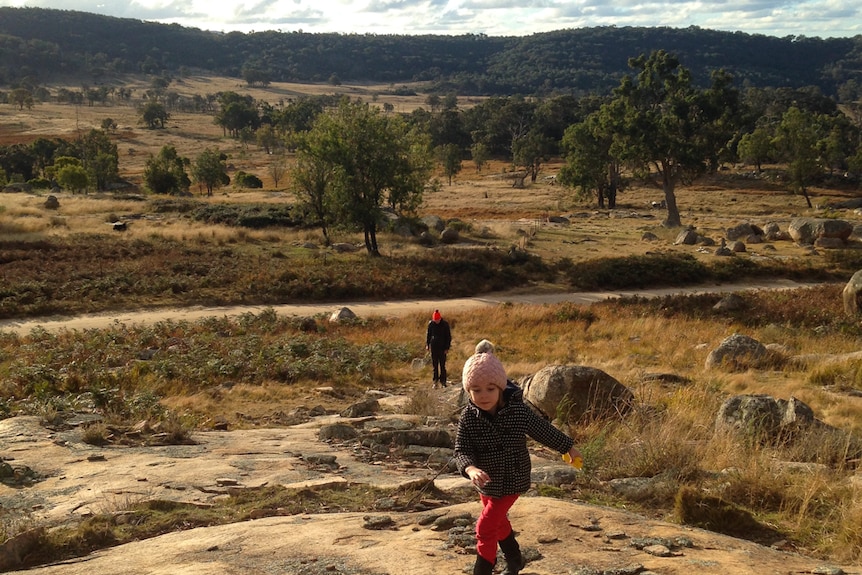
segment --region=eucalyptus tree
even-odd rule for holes
[[[216,148],[205,148],[196,158],[192,165],[192,173],[196,181],[207,189],[207,196],[212,196],[213,190],[230,182],[226,164],[227,156]]]
[[[726,143],[715,137],[724,133],[717,125],[726,116],[712,93],[698,89],[693,83],[691,73],[681,65],[677,57],[662,50],[652,52],[649,57],[643,55],[629,60],[629,66],[638,72],[636,77],[626,76],[614,91],[614,101],[618,103],[620,114],[616,146],[624,153],[623,160],[638,166],[645,176],[656,173],[664,193],[667,212],[665,226],[681,226],[675,191],[678,183],[689,180],[704,172],[712,159]],[[734,92],[727,84],[727,76],[713,74],[713,89],[728,94]]]
[[[606,199],[609,208],[615,208],[617,193],[623,185],[621,153],[614,147],[615,139],[615,130],[611,124],[616,116],[610,103],[606,109],[601,109],[587,117],[584,121],[573,125],[566,129],[561,144],[564,155],[565,162],[558,175],[559,184],[580,189],[580,195],[587,196],[595,191],[600,209],[604,208]]]
[[[105,190],[112,183],[119,179],[119,161],[117,145],[113,143],[103,130],[92,129],[76,141],[80,151],[80,157],[90,179],[90,183],[94,185],[97,190]]]
[[[321,186],[316,188],[324,220],[362,229],[367,252],[375,257],[380,255],[377,239],[377,231],[384,218],[384,208],[390,208],[405,213],[414,213],[421,203],[422,193],[431,173],[432,163],[427,135],[411,130],[399,116],[384,115],[380,110],[365,103],[343,100],[336,109],[320,114],[310,131],[302,140],[297,153],[297,163],[306,174],[323,176],[323,180],[315,180]],[[302,175],[294,172],[294,181]]]
[[[737,153],[739,158],[744,162],[754,165],[757,173],[761,174],[763,163],[769,161],[774,153],[772,139],[774,130],[767,125],[759,125],[752,131],[741,136],[737,146]]]
[[[143,176],[144,180],[148,187],[153,193],[176,195],[188,192],[191,181],[185,169],[191,164],[189,159],[178,154],[174,146],[165,144],[156,156],[150,156],[146,163]]]
[[[791,107],[784,114],[776,130],[773,144],[781,159],[787,163],[788,174],[793,190],[803,195],[809,208],[814,207],[808,194],[808,187],[823,170],[818,151],[818,144],[821,138],[821,127],[816,116],[812,112],[803,111],[796,107]]]

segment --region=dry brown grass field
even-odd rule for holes
[[[662,238],[661,250],[677,250],[671,244],[677,231],[661,228],[662,211],[649,209],[650,202],[662,199],[661,189],[636,184],[619,195],[617,211],[597,211],[594,199],[577,199],[572,191],[550,184],[546,178],[558,173],[559,159],[545,165],[537,182],[522,190],[513,189],[505,174],[513,169],[506,161],[493,161],[480,172],[467,160],[451,186],[443,184],[437,192],[427,193],[420,213],[465,220],[503,244],[522,243],[527,235],[533,253],[553,260],[564,257],[575,260],[613,255],[640,254],[657,248],[640,240],[644,231],[652,231]],[[228,155],[229,168],[254,174],[264,181],[264,190],[252,191],[228,187],[220,189],[208,202],[292,202],[283,180],[275,187],[268,169],[274,159],[252,143],[246,147],[225,136],[209,114],[172,113],[165,129],[150,130],[141,124],[137,108],[148,85],[143,78],[123,78],[113,83],[133,88],[130,102],[108,101],[106,105],[81,105],[38,103],[28,111],[9,106],[0,107],[0,144],[27,143],[39,137],[73,139],[111,117],[119,127],[111,137],[118,146],[120,176],[135,186],[141,186],[145,161],[166,145],[173,145],[181,155],[192,159],[206,147],[217,147]],[[731,171],[677,189],[683,225],[693,225],[703,234],[721,237],[725,228],[746,221],[762,225],[770,221],[787,222],[791,217],[810,213],[802,197],[793,195],[780,186]],[[103,218],[109,214],[122,216],[135,213],[140,204],[82,196],[61,196],[61,209],[50,215],[41,209],[41,196],[7,195],[3,199],[6,213],[0,213],[0,226],[6,221],[4,232],[60,234],[85,230],[108,233]],[[342,94],[378,105],[392,104],[394,112],[409,112],[424,105],[425,94],[408,97],[386,95],[389,86],[350,86],[274,84],[266,88],[249,88],[234,78],[187,77],[174,80],[168,89],[186,97],[232,90],[275,105],[303,94]],[[776,245],[772,257],[794,257],[805,253],[787,241]],[[573,224],[563,228],[545,223],[548,215],[573,215]],[[843,193],[814,188],[809,191],[817,204]],[[171,235],[177,223],[163,219],[155,219],[156,232]],[[152,233],[153,229],[137,224],[129,235]],[[179,225],[187,238],[197,231],[186,222]],[[471,106],[476,100],[460,99],[460,107]],[[14,216],[20,216],[15,227],[7,224]],[[75,84],[50,88],[81,89]]]

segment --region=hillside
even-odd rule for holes
[[[862,37],[830,39],[799,37],[782,38],[700,29],[605,27],[563,30],[524,37],[491,37],[483,35],[440,36],[315,34],[298,32],[219,33],[72,11],[31,8],[0,8],[0,87],[53,80],[59,76],[78,75],[98,84],[109,74],[141,73],[180,76],[191,71],[253,79],[263,82],[369,82],[393,84],[421,81],[437,92],[473,95],[608,93],[628,71],[627,59],[659,49],[675,53],[699,82],[706,83],[712,71],[723,68],[733,73],[737,80],[753,87],[815,87],[832,96],[840,85],[859,76],[862,60]]]

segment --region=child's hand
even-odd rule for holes
[[[490,481],[490,477],[482,470],[474,466],[469,466],[471,467],[466,468],[465,471],[470,479],[472,484],[480,488],[485,486]]]
[[[577,448],[573,446],[569,451],[563,454],[563,460],[573,466],[576,470],[581,470],[583,466],[583,460],[582,456],[580,452]]]

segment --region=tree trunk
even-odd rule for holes
[[[807,191],[807,188],[804,186],[802,186],[801,189],[802,194],[804,197],[807,203],[808,209],[813,208],[813,206]]]
[[[372,226],[365,226],[364,236],[366,248],[369,255],[374,256],[380,256],[379,247],[378,249],[376,238],[376,229]]]
[[[675,187],[673,179],[666,177],[663,180],[663,189],[665,197],[667,212],[667,217],[664,223],[665,226],[670,227],[677,227],[681,226],[681,220],[678,207],[676,203],[675,192]]]

